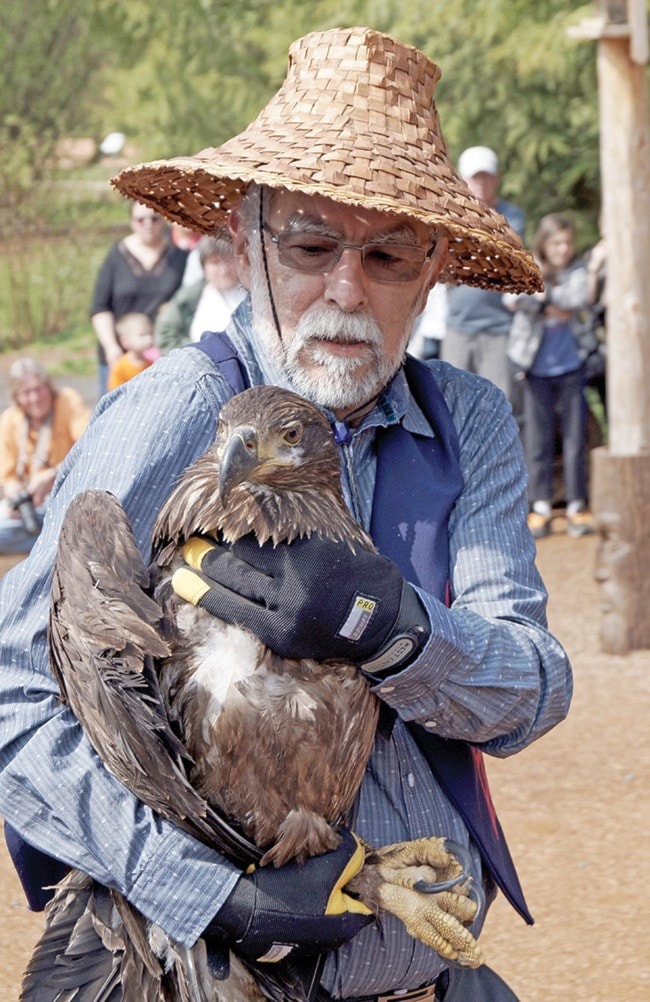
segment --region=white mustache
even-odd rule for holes
[[[372,318],[356,313],[345,313],[337,309],[329,309],[318,306],[313,308],[302,316],[296,327],[296,339],[301,345],[312,339],[348,343],[366,343],[373,346],[382,346],[382,336],[378,326]]]

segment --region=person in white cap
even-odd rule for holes
[[[454,365],[488,378],[506,394],[516,412],[520,412],[518,388],[513,378],[513,368],[506,355],[508,337],[512,323],[512,312],[505,307],[499,292],[463,285],[447,288],[445,337],[441,344],[441,358]],[[511,227],[523,240],[525,224],[524,214],[517,206],[499,197],[499,191],[501,178],[497,154],[487,146],[473,146],[464,150],[458,161],[459,173],[477,199],[505,217]]]
[[[70,711],[63,707],[48,662],[46,635],[50,582],[61,521],[72,498],[92,485],[120,499],[146,562],[153,523],[183,470],[212,445],[220,412],[239,382],[290,388],[321,406],[340,450],[345,501],[380,550],[362,564],[345,546],[316,536],[262,548],[246,537],[230,549],[210,540],[195,574],[202,587],[188,597],[221,618],[248,625],[296,659],[313,657],[314,645],[357,663],[383,706],[374,747],[349,824],[371,846],[443,835],[470,848],[472,878],[490,902],[498,885],[526,921],[531,921],[489,794],[481,752],[503,757],[518,752],[564,719],[571,698],[571,670],[566,654],[546,628],[546,592],[535,567],[518,430],[503,394],[484,380],[439,361],[423,362],[404,356],[414,322],[436,280],[501,291],[535,292],[542,286],[538,267],[506,220],[471,193],[449,158],[432,95],[441,71],[424,53],[369,28],[317,32],[293,43],[285,84],[245,131],[216,149],[125,169],[113,182],[119,190],[193,230],[209,233],[230,219],[239,274],[250,295],[235,311],[226,333],[171,352],[103,402],[56,483],[47,524],[30,558],[2,581],[0,811],[26,841],[114,889],[185,948],[204,937],[210,949],[224,945],[250,962],[265,954],[322,959],[308,997],[319,1000],[511,1000],[515,996],[488,967],[459,968],[412,936],[391,916],[361,924],[351,915],[324,915],[322,906],[348,861],[337,849],[297,866],[250,876],[225,855],[153,813],[103,767]],[[356,637],[337,625],[336,611],[348,598],[368,610]],[[470,924],[478,936],[484,914]]]

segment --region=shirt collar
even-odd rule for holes
[[[357,427],[350,429],[349,440],[368,429],[389,427],[400,423],[408,432],[428,438],[434,438],[434,432],[410,391],[403,366],[402,366],[380,396],[375,406],[364,418]],[[335,423],[333,414],[325,412],[335,428],[342,423]]]

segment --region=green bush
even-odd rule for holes
[[[86,326],[90,331],[89,307],[93,284],[97,269],[107,249],[106,234],[73,231],[65,234],[44,234],[34,237],[16,238],[0,247],[0,351],[25,347],[37,340],[56,340],[61,333]]]
[[[91,176],[91,169],[70,170],[32,190],[29,201],[11,216],[6,212],[2,213],[0,248],[0,352],[24,348],[36,342],[58,342],[64,334],[88,332],[89,342],[94,338],[89,317],[90,300],[98,268],[109,247],[127,231],[127,214],[124,201],[110,189],[105,166],[102,177]]]

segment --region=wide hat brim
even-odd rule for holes
[[[194,156],[178,157],[127,167],[110,182],[124,195],[154,208],[171,221],[208,235],[226,222],[249,183],[325,196],[342,203],[409,217],[446,232],[451,243],[448,263],[439,281],[507,291],[532,292],[543,287],[539,268],[505,218],[476,199],[451,164],[432,96],[441,71],[421,51],[365,27],[313,33],[293,43],[289,53],[289,71],[281,89],[245,131],[218,147],[205,149]]]

